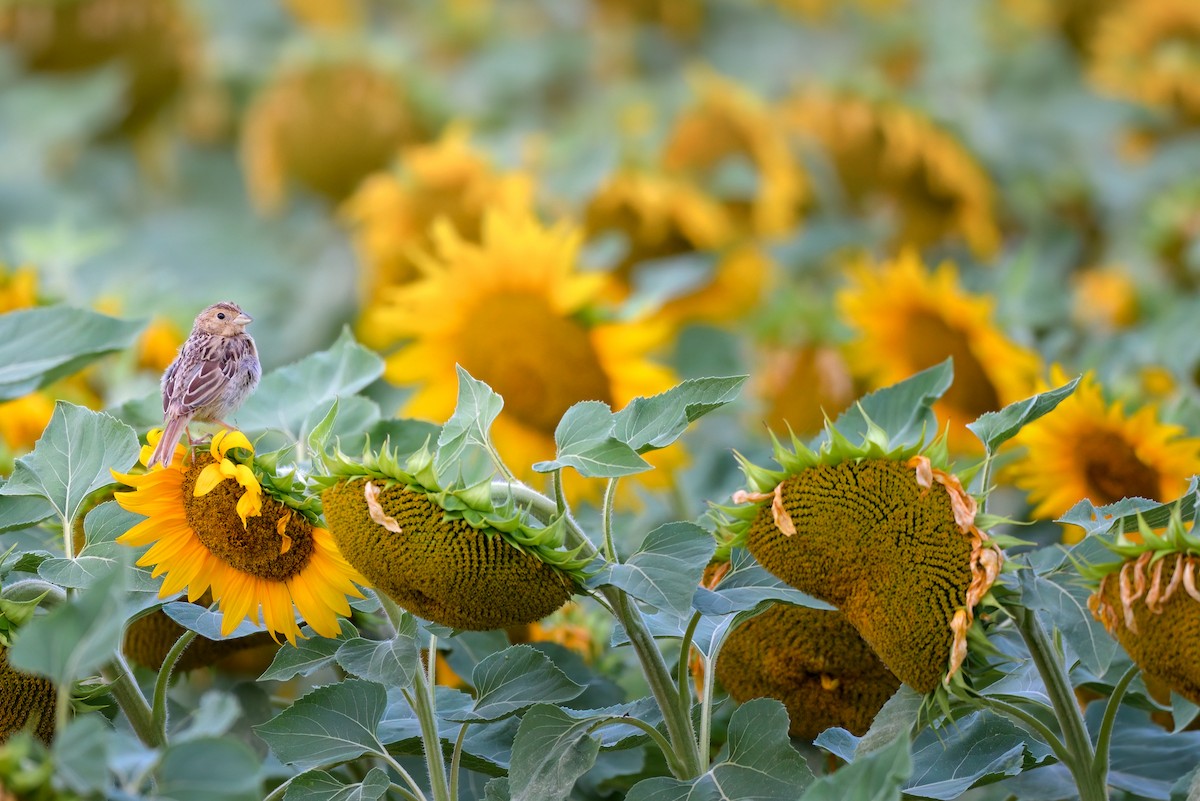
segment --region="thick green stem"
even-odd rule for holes
[[[166,738],[162,729],[154,725],[151,707],[133,680],[129,666],[118,652],[110,664],[102,670],[102,675],[109,684],[109,689],[128,720],[133,730],[141,742],[148,747],[157,748],[166,747]]]
[[[1106,706],[1097,738],[1094,768],[1094,773],[1097,781],[1103,786],[1107,784],[1110,744],[1117,713],[1128,686],[1141,670],[1134,664],[1128,669],[1115,686]]]
[[[163,733],[164,741],[166,736],[167,706],[166,696],[170,678],[180,657],[184,651],[198,635],[195,631],[186,630],[176,641],[165,657],[156,680],[153,694],[152,717],[155,728]]]
[[[1077,785],[1080,801],[1107,801],[1108,797],[1105,781],[1095,775],[1095,753],[1086,726],[1060,655],[1033,611],[1022,607],[1015,607],[1010,610],[1045,685],[1061,729],[1070,760],[1066,763]]]
[[[664,717],[672,747],[683,772],[681,779],[696,778],[702,774],[694,725],[692,721],[690,698],[682,699],[663,656],[648,629],[640,611],[626,593],[614,587],[604,586],[599,589],[623,627],[638,658],[651,691]],[[536,491],[520,483],[506,484],[496,485],[497,493],[505,497],[511,496],[515,502],[530,509],[540,520],[551,520],[559,514],[558,504]],[[570,549],[582,546],[581,555],[596,557],[597,550],[573,518],[568,513],[564,517],[566,524],[566,547]]]

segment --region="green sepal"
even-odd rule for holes
[[[1102,537],[1099,541],[1110,551],[1121,557],[1123,561],[1115,561],[1096,564],[1086,563],[1072,556],[1072,561],[1084,577],[1097,583],[1107,575],[1118,572],[1127,561],[1136,559],[1146,553],[1152,553],[1151,564],[1174,554],[1192,557],[1200,555],[1200,532],[1197,528],[1197,521],[1193,517],[1190,529],[1186,526],[1180,506],[1178,501],[1172,510],[1164,534],[1157,534],[1141,514],[1137,514],[1137,526],[1142,542],[1134,542],[1123,532],[1119,533],[1114,542]]]

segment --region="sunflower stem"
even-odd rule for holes
[[[603,719],[592,725],[587,731],[589,735],[607,726],[618,725],[627,725],[632,726],[646,733],[658,746],[673,774],[681,773],[682,766],[678,764],[677,758],[669,742],[658,729],[647,722],[634,717],[626,716],[620,716]]]
[[[190,630],[185,630],[167,653],[157,676],[153,693],[152,722],[156,730],[162,733],[165,742],[166,737],[167,709],[166,696],[170,678],[181,655],[197,636],[197,632]]]
[[[985,696],[970,696],[968,707],[978,705],[1007,716],[1022,723],[1045,740],[1059,761],[1068,764],[1071,757],[1069,750],[1053,730],[1033,714],[1015,704],[996,698]]]
[[[451,761],[450,774],[450,794],[453,801],[458,801],[459,795],[459,784],[461,759],[466,734],[471,722],[464,722],[461,727],[455,743]]]
[[[1096,755],[1068,676],[1059,654],[1033,610],[1018,606],[1010,610],[1045,685],[1059,723],[1070,759],[1066,762],[1079,791],[1080,801],[1107,801],[1106,779],[1097,776],[1095,770]]]
[[[551,473],[551,483],[552,491],[559,515],[565,515],[568,511],[568,505],[565,496],[562,479],[562,471],[560,467]]]
[[[382,754],[386,763],[401,776],[406,783],[412,790],[412,795],[419,801],[428,801],[427,797],[408,771],[393,757],[387,753]]]
[[[151,708],[141,691],[133,680],[130,667],[121,654],[117,652],[108,666],[102,669],[102,675],[109,684],[110,692],[121,708],[139,740],[149,748],[160,748],[166,746],[165,731],[154,725]]]
[[[691,689],[690,674],[690,661],[692,644],[695,632],[701,619],[701,613],[695,612],[689,622],[683,637],[679,662],[677,672],[677,684],[681,702],[690,702]]]
[[[603,500],[602,527],[607,561],[614,564],[619,564],[619,557],[615,548],[612,531],[613,525],[613,514],[618,478],[609,478],[606,484]]]
[[[1095,780],[1102,786],[1106,786],[1109,768],[1110,744],[1118,711],[1129,685],[1141,670],[1137,665],[1132,665],[1121,678],[1115,686],[1106,705],[1097,738],[1094,766]]]

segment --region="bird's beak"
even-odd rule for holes
[[[243,326],[253,322],[253,318],[244,312],[239,312],[232,322],[237,325],[241,325]]]

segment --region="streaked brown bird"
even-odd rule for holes
[[[147,465],[150,469],[156,464],[169,465],[181,433],[187,432],[189,444],[193,444],[189,426],[192,421],[213,422],[228,428],[232,428],[223,418],[235,411],[256,387],[261,377],[261,367],[254,341],[244,328],[253,320],[236,303],[225,301],[209,306],[196,317],[191,333],[164,374],[161,382],[164,414],[164,432]]]

